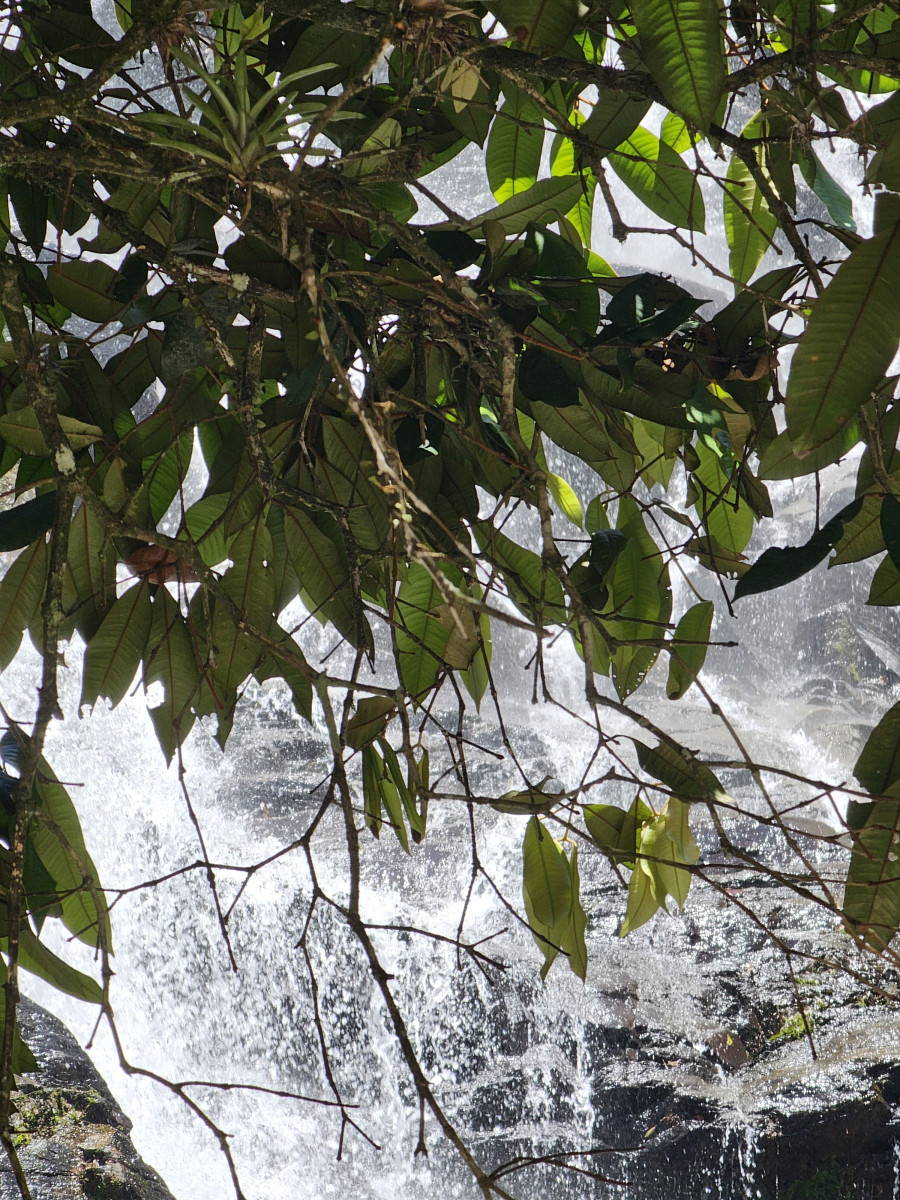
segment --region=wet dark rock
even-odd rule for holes
[[[62,1023],[37,1005],[23,998],[20,1010],[21,1031],[42,1070],[18,1077],[19,1090],[14,1095],[14,1143],[34,1200],[173,1200],[163,1181],[138,1155],[130,1140],[131,1121],[124,1115],[88,1056]],[[18,1200],[20,1193],[5,1154],[0,1161],[0,1200]]]

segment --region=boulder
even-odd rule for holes
[[[19,1076],[12,1121],[17,1152],[34,1200],[174,1200],[160,1176],[140,1159],[130,1139],[131,1122],[122,1112],[103,1079],[69,1030],[55,1017],[23,997],[20,1010],[21,1032],[42,1070]],[[0,1151],[0,1200],[18,1200],[20,1193],[8,1160]]]

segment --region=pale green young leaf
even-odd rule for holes
[[[559,508],[569,520],[580,528],[583,527],[583,516],[580,501],[569,483],[560,476],[548,471],[547,478],[547,485]]]
[[[619,931],[619,936],[623,937],[651,919],[659,909],[660,905],[654,894],[653,879],[644,860],[637,860],[629,882],[627,909],[625,917]]]

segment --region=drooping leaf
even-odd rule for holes
[[[640,41],[640,55],[669,104],[705,133],[717,108],[724,84],[726,71],[725,51],[720,9],[716,0],[632,0],[631,11]]]
[[[227,707],[230,701],[260,659],[262,651],[259,641],[253,636],[252,628],[268,635],[273,619],[274,585],[272,539],[262,513],[234,538],[229,553],[234,565],[223,576],[222,584],[238,610],[241,623],[246,622],[250,629],[241,628],[232,614],[220,603],[215,606],[211,634],[216,653],[215,675]]]
[[[785,402],[788,430],[798,455],[811,450],[830,440],[870,397],[897,351],[900,334],[900,310],[894,301],[900,284],[900,223],[861,243],[842,263],[833,279],[817,301],[792,361]]]
[[[863,826],[853,832],[851,861],[848,870],[843,906],[844,923],[848,931],[874,950],[884,950],[900,928],[900,799],[897,795],[897,786],[889,788],[889,796],[873,803]]]
[[[609,156],[609,164],[622,181],[648,208],[665,221],[676,227],[702,232],[705,227],[705,206],[696,176],[674,151],[647,129],[640,127]]]
[[[38,610],[44,590],[49,564],[49,549],[44,539],[40,538],[30,546],[25,548],[8,569],[0,584],[0,671],[5,670],[18,651],[24,630],[30,624]]]
[[[648,921],[658,912],[661,905],[654,894],[653,879],[645,860],[637,859],[629,882],[628,899],[625,917],[619,931],[619,936],[623,937]]]
[[[311,610],[322,619],[330,620],[340,633],[357,645],[366,644],[371,636],[362,613],[358,613],[354,603],[349,566],[344,549],[321,530],[305,512],[295,506],[284,509],[284,530],[288,548],[302,589],[310,599]]]
[[[669,675],[667,686],[667,695],[670,700],[680,699],[690,687],[704,664],[710,635],[714,606],[711,601],[701,601],[689,608],[679,621],[672,639]]]
[[[523,844],[523,873],[524,887],[536,917],[542,924],[555,929],[571,910],[571,881],[568,861],[562,848],[553,838],[545,826],[535,817],[531,817],[526,828]]]
[[[126,695],[133,682],[143,656],[151,625],[150,585],[142,580],[114,603],[86,648],[82,676],[82,691],[79,706],[94,705],[99,697],[107,698],[113,707],[117,706]]]
[[[886,793],[900,778],[900,703],[896,703],[885,713],[870,734],[854,767],[854,775],[864,789],[875,795]]]
[[[45,760],[41,759],[35,785],[37,805],[30,836],[35,851],[54,882],[62,910],[62,921],[76,938],[95,948],[103,944],[112,951],[112,940],[108,914],[100,887],[99,875],[87,851],[78,815],[66,788],[61,785]],[[93,892],[88,884],[93,883]]]
[[[663,631],[671,612],[671,592],[667,565],[646,528],[642,515],[631,497],[622,497],[619,502],[618,526],[626,541],[609,576],[610,606],[616,618],[604,621],[604,625],[621,644],[614,651],[612,665],[613,682],[621,700],[639,687],[658,655]]]
[[[604,804],[586,805],[584,811],[585,824],[593,840],[612,862],[633,868],[641,830],[644,824],[653,819],[653,813],[637,794],[630,808],[625,809],[616,805]]]
[[[24,548],[41,536],[49,529],[53,521],[56,507],[56,491],[48,491],[37,496],[33,499],[0,513],[0,551],[4,552]]]
[[[353,749],[360,749],[372,742],[383,734],[390,716],[396,710],[396,702],[387,697],[373,696],[360,700],[354,715],[346,726],[344,737],[345,743]]]
[[[154,596],[151,628],[145,649],[143,674],[145,690],[155,683],[162,685],[163,699],[160,704],[150,709],[150,716],[167,762],[171,761],[179,744],[183,742],[193,726],[196,714],[191,704],[196,701],[201,682],[199,649],[178,604],[163,586]]]
[[[729,266],[736,283],[745,283],[751,279],[763,257],[772,244],[777,226],[777,219],[770,209],[764,193],[739,153],[734,150],[729,164],[723,204],[724,223],[729,252]],[[756,131],[759,122],[754,117],[752,133]]]
[[[518,193],[526,190],[536,182],[539,172],[544,135],[543,118],[535,103],[516,88],[498,111],[491,128],[485,150],[485,164],[492,193],[499,204]]]
[[[862,507],[862,499],[853,501],[832,518],[801,547],[769,547],[739,580],[735,589],[735,599],[773,589],[794,581],[809,572],[823,560],[844,534],[845,525],[859,513]]]
[[[103,997],[102,988],[92,977],[76,969],[48,949],[31,930],[27,925],[23,924],[19,931],[19,965],[51,985],[59,991],[89,1003],[101,1003]]]

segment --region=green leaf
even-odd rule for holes
[[[24,924],[19,929],[19,966],[49,983],[59,991],[89,1003],[101,1003],[103,998],[102,988],[92,977],[74,968],[52,952],[39,940],[28,926]],[[8,944],[8,939],[4,939],[4,945]]]
[[[454,660],[449,666],[459,665],[460,659],[454,657],[454,652],[466,654],[465,646],[450,641],[454,634],[459,635],[450,609],[432,577],[419,563],[413,563],[398,590],[396,604],[396,650],[398,671],[404,687],[414,699],[421,699],[433,686],[444,665],[447,651]],[[473,655],[478,641],[473,639]],[[468,667],[472,655],[463,664]]]
[[[698,849],[689,826],[689,806],[675,796],[667,802],[660,816],[643,827],[640,844],[640,854],[648,856],[641,864],[650,876],[654,897],[661,907],[666,907],[666,897],[671,896],[682,909],[691,884],[691,874],[685,867],[694,865],[698,857]]]
[[[144,655],[144,686],[146,691],[154,683],[162,684],[164,695],[162,703],[149,711],[163,753],[168,763],[192,728],[196,715],[191,706],[199,691],[201,680],[198,650],[178,604],[165,587],[160,587],[154,596],[151,628]]]
[[[701,465],[694,471],[694,478],[702,485],[695,507],[709,534],[728,551],[734,554],[740,554],[749,542],[755,524],[752,510],[736,490],[734,484],[723,469],[721,457],[710,448],[704,440],[696,446]]]
[[[619,91],[602,91],[579,132],[594,144],[600,156],[604,157],[626,142],[638,127],[650,108],[650,101]]]
[[[362,772],[364,803],[364,818],[367,826],[375,837],[379,837],[383,821],[382,814],[382,795],[379,781],[383,770],[383,762],[372,744],[367,744],[362,751]]]
[[[516,88],[498,111],[491,128],[485,150],[485,164],[490,188],[497,202],[501,204],[510,197],[526,190],[536,182],[539,171],[544,137],[543,117],[536,105]]]
[[[896,352],[900,338],[900,307],[895,303],[900,285],[900,223],[860,244],[840,266],[834,278],[817,301],[792,361],[785,403],[788,430],[797,454],[809,451],[831,439],[852,418],[879,383]]]
[[[701,601],[689,608],[680,619],[672,639],[669,675],[667,686],[667,697],[672,700],[680,699],[689,688],[703,666],[707,652],[714,609],[713,602]]]
[[[273,552],[271,535],[261,511],[257,519],[238,534],[231,545],[229,553],[234,565],[222,577],[222,585],[239,610],[241,620],[267,635],[274,618],[274,574],[272,566]],[[262,654],[260,643],[250,633],[238,628],[233,618],[223,605],[217,605],[214,612],[211,634],[216,651],[215,676],[226,697],[231,697],[254,669]]]
[[[561,794],[550,794],[542,790],[543,783],[534,788],[507,792],[495,800],[490,801],[490,807],[499,812],[511,815],[522,815],[533,816],[550,812],[561,801]]]
[[[97,947],[103,942],[111,952],[112,944],[108,913],[104,905],[99,911],[85,880],[92,880],[101,899],[99,876],[86,848],[78,815],[67,791],[59,782],[47,763],[41,759],[35,785],[35,794],[38,804],[31,828],[30,838],[35,851],[54,882],[62,909],[62,921],[73,935],[90,946]],[[51,819],[56,828],[51,829],[45,818]]]
[[[726,238],[729,249],[729,268],[737,286],[750,280],[767,250],[772,246],[778,220],[769,208],[764,195],[742,158],[734,151],[729,163],[723,202],[723,215]],[[758,119],[754,118],[752,124],[758,129]]]
[[[349,567],[344,549],[323,532],[303,510],[287,506],[284,510],[284,532],[292,562],[302,589],[309,598],[309,609],[322,620],[329,620],[341,634],[356,646],[369,644],[371,633],[361,611],[358,618],[355,610]]]
[[[628,540],[617,557],[609,579],[610,606],[616,617],[602,622],[612,636],[623,642],[614,651],[612,664],[613,680],[619,696],[622,700],[638,688],[659,654],[659,646],[650,643],[661,641],[671,610],[671,594],[668,571],[657,546],[646,530],[643,518],[631,496],[620,498],[617,525]]]
[[[521,49],[537,52],[553,53],[561,49],[574,29],[579,13],[578,0],[488,0],[485,7],[498,18]]]
[[[640,41],[640,55],[667,102],[706,134],[716,110],[724,87],[726,66],[722,20],[718,0],[632,0],[631,11]]]
[[[353,749],[360,749],[369,744],[384,733],[389,719],[396,710],[396,702],[388,697],[374,696],[360,700],[353,716],[346,726],[344,737],[345,743]]]
[[[885,713],[870,734],[854,767],[854,775],[862,787],[874,795],[886,793],[900,778],[900,703],[896,703]]]
[[[900,568],[900,500],[890,494],[883,496],[880,512],[880,525],[882,534],[889,556],[895,567]]]
[[[106,263],[79,259],[49,270],[47,276],[47,283],[53,297],[72,313],[89,321],[102,324],[115,319],[123,308],[123,303],[115,298],[114,291],[118,276],[116,271]]]
[[[643,860],[637,860],[629,884],[627,909],[625,917],[619,931],[619,936],[624,937],[630,932],[644,924],[652,918],[661,906],[654,893],[654,882],[647,863]]]
[[[900,573],[889,556],[886,556],[879,565],[873,577],[866,603],[873,606],[895,606],[900,605]]]
[[[215,494],[204,497],[186,509],[183,519],[184,525],[191,539],[196,546],[205,564],[210,567],[219,566],[228,556],[228,543],[224,531],[222,518],[228,506],[228,497],[223,494]]]
[[[862,500],[857,498],[832,518],[801,547],[769,547],[739,580],[735,589],[735,599],[777,588],[801,578],[821,562],[844,535],[845,528],[860,512],[863,506]]]
[[[857,496],[856,504],[861,504],[845,523],[843,534],[835,545],[835,555],[829,561],[829,568],[846,563],[861,561],[885,549],[880,520],[882,501],[881,496],[875,493]]]
[[[703,233],[705,226],[705,209],[702,195],[696,175],[670,147],[645,128],[640,127],[610,155],[609,164],[624,183],[651,211],[673,226]]]
[[[573,844],[572,854],[569,864],[571,887],[570,911],[563,930],[561,946],[567,952],[570,969],[584,982],[587,974],[587,950],[585,936],[587,917],[580,898],[580,877],[578,867],[578,846]]]
[[[844,896],[843,911],[845,928],[869,947],[878,951],[886,948],[900,927],[900,797],[895,786],[890,792],[890,798],[874,802],[863,826],[852,833],[852,850]]]
[[[507,237],[521,234],[531,222],[540,223],[546,219],[553,220],[556,210],[567,211],[577,202],[582,193],[583,185],[580,175],[570,175],[540,180],[524,191],[519,192],[499,205],[467,223],[465,229],[474,231],[487,221],[499,221]]]
[[[32,545],[24,549],[11,565],[0,583],[0,671],[4,670],[15,657],[20,645],[24,629],[28,627],[38,611],[43,593],[49,565],[49,548],[42,537]]]
[[[108,698],[113,708],[118,705],[128,692],[142,659],[151,627],[151,602],[149,585],[143,580],[129,590],[114,603],[86,648],[82,676],[82,690],[79,706],[94,705],[100,696]]]
[[[460,676],[478,711],[489,681],[488,669],[492,658],[492,641],[490,617],[483,612],[478,615],[477,624],[480,643],[468,667],[460,672]],[[483,599],[481,588],[477,583],[470,583],[469,587],[477,599]]]
[[[74,512],[70,528],[67,564],[69,573],[64,581],[63,598],[67,611],[74,613],[75,624],[85,641],[89,641],[105,617],[116,598],[116,565],[117,555],[104,527],[90,506],[82,503]]]
[[[534,816],[529,819],[523,843],[523,885],[537,920],[552,929],[557,927],[571,912],[571,880],[568,861],[562,848],[553,838],[541,822]]]
[[[733,802],[712,771],[683,748],[680,752],[662,741],[652,748],[637,739],[633,739],[639,763],[644,771],[661,782],[678,798],[690,801],[706,801],[733,806]]]
[[[833,221],[839,228],[855,232],[857,228],[853,215],[852,200],[828,172],[817,155],[811,150],[800,149],[796,156],[796,160],[807,183],[826,207]]]
[[[843,426],[833,438],[799,458],[795,455],[793,446],[786,430],[779,434],[768,444],[760,457],[758,478],[772,480],[797,478],[814,473],[838,461],[847,454],[860,441],[860,430],[857,420],[851,420]]]
[[[519,545],[487,522],[479,522],[473,525],[473,534],[480,549],[499,570],[512,600],[526,616],[547,624],[562,623],[566,618],[564,593],[558,578],[546,570],[539,555]]]
[[[0,551],[6,552],[26,547],[47,532],[53,522],[56,508],[56,490],[41,493],[31,500],[0,513]]]
[[[654,818],[652,811],[637,795],[629,809],[624,809],[615,805],[602,804],[585,806],[584,817],[588,831],[594,841],[613,863],[633,868],[641,830],[646,823]]]
[[[580,501],[569,483],[560,476],[551,472],[547,472],[547,485],[559,508],[569,520],[580,528],[583,524],[583,516]]]
[[[0,438],[26,453],[37,457],[46,457],[49,452],[39,427],[37,417],[33,409],[29,406],[0,417]],[[68,416],[59,415],[59,423],[73,450],[79,451],[103,439],[103,431],[97,425],[86,423]]]

